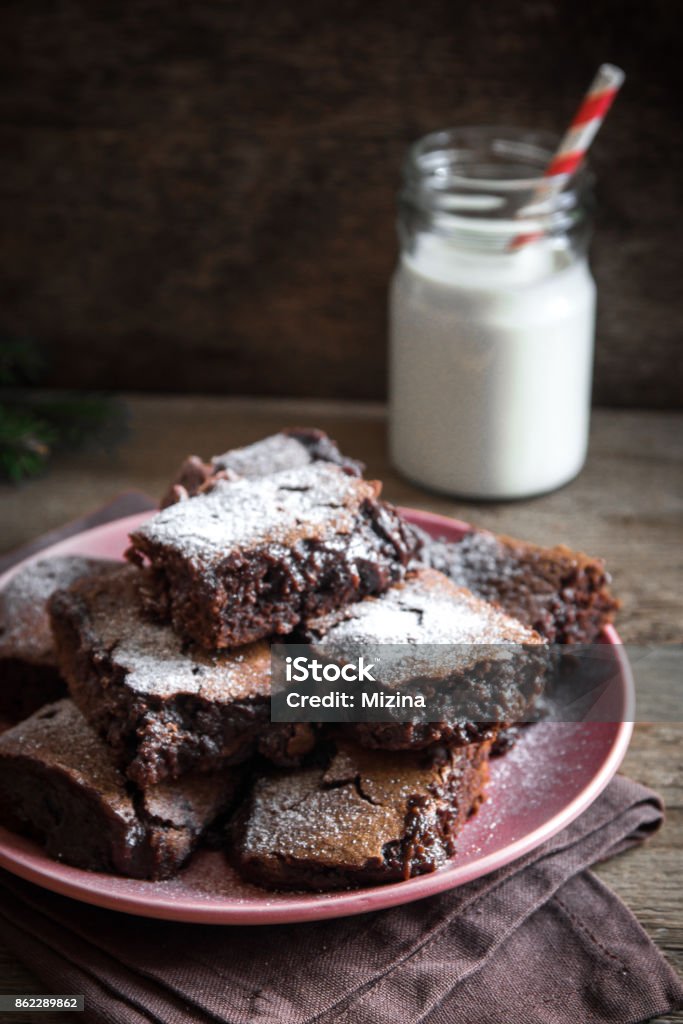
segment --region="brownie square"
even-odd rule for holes
[[[446,574],[455,582],[487,600],[498,603],[504,610],[535,630],[552,644],[593,643],[607,623],[611,622],[620,604],[610,591],[611,579],[602,560],[560,545],[549,548],[481,530],[472,530],[459,541],[434,540],[418,529],[423,545],[421,560]]]
[[[429,722],[373,721],[356,722],[343,726],[366,745],[395,750],[426,747],[435,743],[462,745],[495,737],[500,729],[527,716],[541,692],[549,663],[549,648],[537,633],[433,569],[423,568],[409,572],[405,579],[378,597],[370,597],[329,615],[306,621],[298,631],[299,640],[310,645],[312,653],[324,660],[347,661],[361,652],[371,661],[381,656],[385,645],[384,668],[376,683],[389,693],[434,692],[440,694],[441,719]]]
[[[66,694],[66,686],[58,670],[47,609],[47,601],[56,589],[67,586],[73,581],[100,565],[111,564],[106,561],[75,556],[62,556],[32,562],[17,572],[0,592],[0,716],[7,721],[17,721],[28,716],[44,704],[58,699]]]
[[[414,549],[411,533],[392,507],[379,501],[380,484],[350,476],[334,464],[320,463],[260,478],[218,482],[210,492],[171,506],[155,515],[131,534],[131,560],[150,561],[153,571],[147,599],[148,610],[162,620],[170,620],[178,635],[206,649],[229,648],[290,631],[305,616],[322,614],[373,593],[380,593],[402,576]]]
[[[215,654],[188,649],[169,626],[150,621],[142,613],[139,585],[144,574],[132,566],[120,564],[77,581],[72,587],[54,594],[49,605],[60,666],[73,699],[91,725],[108,742],[130,779],[145,787],[194,769],[209,771],[247,759],[257,747],[287,764],[293,762],[314,743],[311,726],[280,726],[270,724],[270,650],[265,641],[230,652]]]
[[[207,463],[196,456],[189,456],[181,465],[172,484],[161,501],[161,508],[210,489],[217,479],[236,479],[240,477],[258,477],[319,462],[328,462],[339,466],[347,473],[357,476],[362,475],[364,468],[363,464],[342,454],[337,445],[324,431],[312,428],[295,427],[286,429],[245,447],[230,450],[214,457]]]
[[[78,867],[147,879],[169,878],[180,869],[212,824],[232,807],[239,792],[244,772],[234,767],[212,775],[188,776],[170,786],[165,782],[142,793],[130,785],[114,763],[111,753],[69,699],[47,706],[0,736],[0,820],[5,826],[41,841],[50,856]]]
[[[233,825],[231,855],[246,879],[274,889],[322,890],[395,882],[432,871],[443,865],[455,853],[455,838],[467,818],[481,802],[488,773],[489,744],[473,745],[454,751],[440,751],[438,756],[414,752],[400,755],[366,749],[340,739],[324,764],[257,778]]]

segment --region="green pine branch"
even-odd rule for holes
[[[28,389],[41,381],[47,364],[39,347],[30,340],[2,340],[0,344],[0,479],[15,482],[36,476],[45,470],[53,453],[59,450],[90,446],[110,453],[127,433],[126,409],[122,402],[109,396],[76,393],[56,394],[35,392]]]
[[[3,403],[0,407],[0,478],[14,482],[38,475],[44,468],[50,456],[55,439],[55,433],[48,423],[40,419],[30,411],[12,407]]]

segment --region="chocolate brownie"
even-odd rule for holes
[[[433,569],[423,568],[409,572],[406,578],[380,596],[367,598],[329,615],[309,620],[298,631],[298,639],[310,645],[313,654],[323,659],[345,662],[364,652],[369,662],[379,658],[383,665],[375,684],[390,693],[426,693],[442,717],[432,722],[368,721],[345,725],[363,744],[394,750],[427,746],[436,742],[459,745],[495,736],[500,728],[524,717],[541,691],[548,666],[548,647],[537,633]]]
[[[170,620],[178,635],[206,649],[229,648],[273,635],[288,633],[303,617],[322,614],[372,593],[380,593],[402,576],[413,553],[412,535],[394,508],[379,500],[380,483],[349,476],[336,465],[319,463],[265,477],[217,482],[210,492],[163,509],[131,534],[130,559],[150,562],[153,570],[147,601],[148,610],[162,620]]]
[[[245,447],[230,450],[214,457],[207,463],[197,456],[189,456],[181,465],[172,484],[161,501],[161,508],[208,490],[217,479],[236,479],[242,477],[259,477],[321,461],[337,465],[351,475],[360,476],[365,468],[362,463],[344,456],[335,442],[324,432],[315,428],[293,427],[282,431]]]
[[[144,575],[130,565],[119,565],[76,582],[71,588],[56,592],[49,603],[60,667],[67,681],[72,698],[90,723],[111,747],[130,779],[145,787],[193,769],[208,771],[247,759],[256,747],[286,763],[292,763],[314,743],[311,726],[270,725],[270,650],[265,641],[219,655],[187,649],[169,626],[149,621],[141,612],[139,584]]]
[[[11,721],[17,721],[33,713],[37,708],[66,694],[66,686],[58,671],[47,610],[47,601],[53,592],[103,564],[111,564],[101,560],[72,556],[63,556],[31,562],[16,573],[0,593],[0,718]]]
[[[240,789],[243,770],[234,768],[210,775],[184,777],[171,787],[165,783],[140,793],[129,783],[115,765],[110,752],[70,700],[61,700],[42,709],[0,737],[0,821],[9,828],[41,841],[50,855],[78,867],[149,879],[168,878],[175,874],[197,846],[206,830],[233,805]]]
[[[369,750],[340,740],[326,764],[257,778],[233,825],[231,854],[245,878],[270,888],[322,890],[395,882],[433,871],[445,863],[455,853],[455,838],[463,823],[481,802],[487,775],[488,744],[473,745],[454,751],[439,750],[438,754],[403,753],[398,759],[395,754]]]
[[[434,540],[423,531],[415,529],[423,543],[420,560],[446,574],[459,585],[467,587],[484,599],[498,603],[507,612],[534,629],[548,641],[561,644],[594,642],[606,623],[611,622],[620,603],[610,591],[611,579],[602,560],[574,551],[563,545],[548,548],[478,529],[468,532],[461,541]]]

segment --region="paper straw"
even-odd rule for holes
[[[576,113],[544,173],[544,183],[537,191],[529,206],[557,195],[564,187],[568,179],[577,171],[605,118],[625,78],[624,72],[614,65],[606,63],[600,66]],[[510,244],[511,248],[515,249],[541,236],[541,232],[515,236]]]

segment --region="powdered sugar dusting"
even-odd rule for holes
[[[363,500],[375,494],[373,485],[346,474],[336,466],[324,462],[260,478],[232,481],[219,481],[211,491],[188,502],[181,502],[164,509],[130,536],[134,544],[139,542],[168,547],[188,558],[198,559],[208,564],[236,549],[246,550],[270,544],[290,545],[300,539],[317,539],[331,532],[347,533],[352,530],[355,512]]]
[[[343,609],[335,622],[330,616],[331,626],[323,629],[325,641],[382,644],[424,644],[541,643],[540,638],[533,631],[465,589],[457,587],[439,572],[429,569],[421,569],[409,574],[405,581],[394,586],[380,596],[369,598]]]
[[[266,698],[270,695],[270,651],[267,643],[259,642],[233,651],[215,655],[188,649],[169,626],[148,620],[141,612],[138,584],[145,577],[133,566],[119,566],[96,582],[85,581],[74,590],[80,614],[85,614],[85,621],[80,623],[84,643],[92,657],[104,657],[123,672],[126,687],[138,693],[163,697],[183,693],[218,702],[231,703],[239,699]]]
[[[330,788],[321,785],[321,769],[312,769],[256,781],[252,807],[241,846],[247,857],[286,857],[295,860],[314,860],[322,866],[360,868],[369,861],[381,862],[383,845],[401,838],[406,810],[405,803],[398,807],[375,805],[363,800],[352,783]]]
[[[460,788],[466,780],[465,768],[470,751],[453,753],[443,761],[431,763],[419,754],[370,751],[351,743],[340,741],[326,769],[310,768],[259,779],[255,782],[240,844],[243,857],[277,865],[282,857],[291,864],[313,862],[319,866],[342,870],[361,870],[367,866],[380,867],[385,857],[386,845],[406,839],[408,809],[419,804],[425,843],[432,837],[431,855],[438,861],[447,852],[439,847],[439,813],[454,808],[466,794]]]
[[[367,661],[377,662],[382,682],[386,685],[399,686],[412,679],[446,680],[465,674],[475,666],[488,662],[491,670],[500,669],[508,681],[510,673],[506,667],[525,657],[523,644],[543,644],[537,634],[463,588],[458,587],[436,570],[420,569],[409,573],[405,581],[392,587],[381,596],[370,598],[346,607],[337,613],[308,623],[313,648],[327,658],[347,663],[364,654]],[[490,695],[499,694],[502,683],[498,680]]]
[[[62,556],[33,562],[15,574],[7,585],[0,593],[0,658],[17,658],[35,663],[54,664],[53,646],[46,606],[48,600],[57,589],[68,586],[77,579],[100,567],[114,563],[104,560],[75,556]]]
[[[279,433],[241,448],[230,450],[220,455],[212,457],[211,462],[214,470],[229,469],[244,477],[259,477],[286,470],[309,465],[312,459],[308,450],[299,440],[284,433]]]

